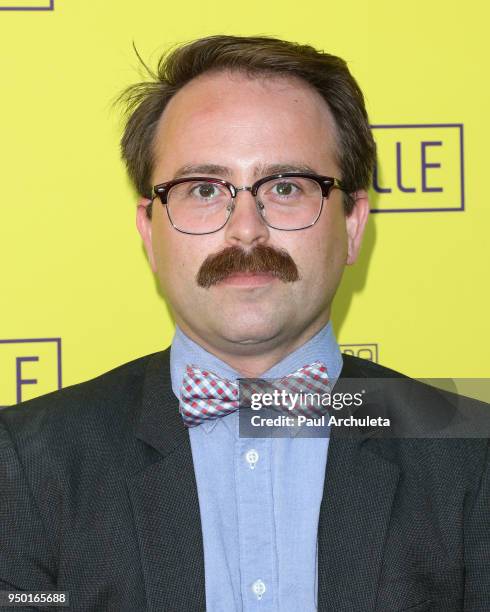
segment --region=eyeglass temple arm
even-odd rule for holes
[[[355,199],[352,194],[354,192],[346,186],[342,181],[336,178],[333,178],[333,182],[331,185],[331,189],[336,188],[343,192],[348,199],[352,204],[355,204]]]

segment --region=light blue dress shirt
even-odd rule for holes
[[[238,434],[238,411],[189,429],[191,447],[197,484],[203,537],[207,612],[310,612],[317,609],[317,535],[320,504],[322,499],[329,438],[240,438]],[[263,374],[262,378],[280,378],[313,361],[324,361],[330,380],[334,385],[342,367],[342,356],[329,323],[306,343]],[[171,375],[173,392],[179,398],[183,375],[188,364],[194,364],[234,381],[241,377],[239,373],[197,344],[177,328],[171,349]]]

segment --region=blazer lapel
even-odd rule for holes
[[[318,540],[318,595],[319,611],[333,610],[337,612],[357,610],[369,611],[374,610],[386,531],[388,526],[393,500],[399,477],[399,467],[376,453],[377,441],[369,438],[374,433],[370,430],[363,434],[356,430],[351,438],[341,437],[334,427],[331,433],[323,497],[320,510]],[[340,378],[360,378],[359,370],[344,355],[344,366]]]
[[[169,351],[155,355],[151,358],[145,379],[141,411],[136,426],[136,437],[146,445],[143,461],[127,480],[128,489],[132,504],[140,548],[147,602],[149,611],[174,610],[205,611],[204,557],[198,496],[188,432],[178,411],[178,403],[171,389],[169,365]]]

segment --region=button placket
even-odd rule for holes
[[[274,513],[272,503],[272,478],[270,461],[271,439],[243,439],[238,440],[238,446],[240,459],[236,462],[237,507],[239,524],[240,560],[243,612],[275,612],[276,598],[274,591],[275,563],[275,534]]]

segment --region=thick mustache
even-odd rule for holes
[[[223,280],[231,274],[243,272],[260,273],[270,273],[285,282],[293,282],[299,280],[299,272],[293,259],[285,250],[263,245],[259,245],[249,252],[234,246],[228,247],[217,253],[208,256],[200,267],[196,279],[197,283],[200,287],[207,288]]]

